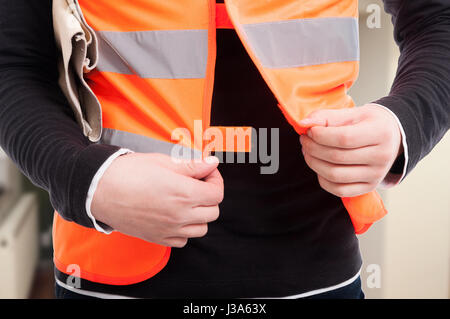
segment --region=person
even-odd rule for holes
[[[210,119],[214,126],[246,126],[256,128],[277,128],[279,133],[278,168],[275,174],[261,174],[262,162],[231,163],[212,161],[173,162],[168,155],[135,151],[106,143],[94,143],[85,136],[76,121],[72,110],[58,83],[58,55],[52,25],[52,0],[0,0],[0,145],[28,178],[36,185],[47,190],[59,224],[64,223],[82,233],[103,238],[125,235],[156,247],[171,247],[170,258],[146,279],[130,283],[110,283],[98,276],[91,277],[69,272],[62,267],[55,266],[56,296],[62,298],[101,297],[188,298],[208,297],[222,298],[269,297],[276,298],[363,298],[359,275],[362,262],[353,225],[339,197],[350,197],[370,192],[380,185],[390,187],[398,184],[439,141],[450,126],[450,17],[450,4],[447,0],[419,1],[384,0],[385,9],[393,18],[395,37],[401,52],[397,74],[389,95],[366,105],[354,108],[318,110],[308,115],[303,123],[320,123],[300,137],[277,107],[278,102],[233,29],[217,29],[217,45]],[[116,261],[114,247],[107,252],[98,247],[87,253],[92,260],[113,255],[110,267],[125,270],[129,262],[146,257],[129,247],[131,259]],[[55,254],[74,254],[88,243],[80,237],[69,246],[55,248]],[[117,23],[121,21],[106,15],[107,11],[120,15],[120,6],[103,10],[96,9],[98,21]],[[130,115],[157,118],[160,113],[148,114],[129,111],[109,114],[104,123],[116,114],[119,123]],[[92,88],[101,84],[94,73],[86,75]],[[93,5],[104,2],[82,1],[82,11]],[[119,104],[128,106],[127,94],[123,93]],[[104,86],[103,96],[107,96],[112,87]],[[162,98],[154,103],[172,104]],[[71,276],[79,285],[71,286]],[[164,10],[145,13],[163,14]]]

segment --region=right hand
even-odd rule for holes
[[[207,232],[209,223],[219,218],[219,209],[218,205],[223,199],[223,180],[217,168],[218,161],[210,161],[211,157],[202,162],[194,161],[177,163],[167,155],[151,153],[130,153],[116,158],[108,168],[100,180],[94,195],[90,210],[96,220],[103,222],[119,232],[154,243],[174,247],[182,247],[186,245],[188,238],[203,237]]]

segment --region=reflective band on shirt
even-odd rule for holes
[[[131,32],[101,31],[96,31],[99,44],[99,59],[97,67],[99,71],[115,72],[121,74],[136,74],[143,78],[179,79],[184,78],[205,78],[208,49],[208,30],[162,30],[158,31],[135,31]]]
[[[288,68],[322,64],[338,62],[353,61],[359,60],[359,43],[358,22],[356,18],[348,17],[334,17],[330,18],[300,19],[275,22],[248,24],[241,25],[251,47],[264,67],[269,68]]]
[[[192,159],[197,158],[201,158],[201,151],[195,150],[176,144],[166,142],[145,136],[124,131],[107,128],[103,128],[102,136],[99,142],[101,144],[115,145],[124,148],[126,148],[135,152],[148,153],[159,153],[180,158],[187,157]]]

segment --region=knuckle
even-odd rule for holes
[[[310,158],[309,154],[305,153],[304,155],[304,159],[306,163],[309,167],[312,167],[311,156]]]
[[[332,191],[333,194],[339,197],[344,197],[349,196],[344,187],[336,186]]]
[[[347,131],[349,130],[345,130],[345,131],[341,133],[338,139],[338,143],[342,146],[345,147],[349,147],[353,144],[354,140],[354,135]]]
[[[196,190],[191,183],[185,183],[180,189],[178,195],[179,199],[183,204],[190,203],[190,202],[195,195],[196,194]]]
[[[223,201],[224,197],[224,191],[222,187],[218,188],[213,191],[205,197],[205,200],[207,200],[211,206],[218,205]]]
[[[182,240],[178,243],[177,248],[182,248],[186,246],[188,241],[187,239],[183,240]]]
[[[199,232],[199,237],[204,237],[208,232],[208,226],[209,225],[205,224],[201,226]]]
[[[320,176],[318,176],[318,180],[319,184],[320,185],[322,189],[331,193],[331,183],[322,177]]]
[[[224,197],[224,188],[222,187],[217,191],[216,200],[217,204],[221,203],[223,201]]]
[[[386,175],[387,173],[383,168],[379,168],[375,170],[372,177],[371,182],[373,182],[373,183],[381,181]]]
[[[368,180],[368,181],[372,181],[378,179],[382,176],[384,171],[383,167],[379,166],[381,167],[374,166],[376,167],[370,167],[367,169],[365,174]]]
[[[322,137],[320,133],[320,131],[319,127],[311,127],[309,130],[309,134],[311,139],[316,141],[321,139]]]
[[[189,184],[191,183],[184,183],[181,188],[181,186],[177,184],[172,187],[174,188],[169,189],[169,194],[171,195],[170,199],[182,204],[186,203],[191,197],[192,193],[193,195],[192,185]]]
[[[391,154],[387,151],[380,151],[378,155],[378,160],[379,158],[380,163],[386,163],[390,161],[391,159]]]
[[[177,211],[176,213],[169,217],[169,223],[176,226],[185,224],[188,221],[187,214],[185,214],[181,211]]]
[[[208,230],[208,226],[205,222],[205,224],[197,225],[193,226],[195,225],[189,226],[189,227],[182,231],[180,231],[180,236],[190,238],[196,238],[203,237],[207,234]]]
[[[308,139],[304,138],[302,138],[302,149],[304,152],[308,152],[310,145],[310,143]]]
[[[324,180],[323,178],[319,177],[319,183],[322,188],[323,189],[328,192],[338,197],[345,197],[345,195],[343,191],[343,188],[339,186],[332,183],[330,183]]]
[[[218,219],[220,214],[220,210],[218,206],[215,206],[212,210],[210,217],[208,220],[208,222],[212,222]]]
[[[182,248],[186,246],[187,242],[187,238],[182,238],[184,239],[178,239],[172,240],[170,246],[177,248]]]
[[[382,141],[387,142],[391,141],[393,137],[393,136],[390,130],[389,130],[383,129],[385,130],[381,130],[379,134],[380,134],[380,137]]]
[[[339,169],[340,168],[330,168],[328,171],[327,175],[327,179],[333,182],[337,182],[341,180],[342,179],[342,175]]]
[[[326,184],[324,179],[320,176],[318,176],[318,182],[321,187],[321,188],[326,189]]]
[[[344,157],[343,157],[342,153],[337,150],[331,150],[329,156],[331,161],[335,163],[340,163],[344,161]]]
[[[376,181],[375,181],[368,183],[367,188],[365,191],[365,193],[370,192],[376,189],[376,188],[380,182],[382,180],[378,180]]]

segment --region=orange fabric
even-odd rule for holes
[[[358,17],[358,1],[352,0],[307,0],[297,1],[287,0],[265,1],[243,0],[225,0],[230,17],[232,14],[234,18],[240,24],[258,23],[291,20],[296,19],[309,19],[329,17]]]
[[[138,31],[161,30],[177,30],[200,29],[207,29],[209,25],[210,9],[206,4],[206,0],[201,1],[183,0],[172,1],[124,0],[78,0],[80,6],[88,24],[94,27],[95,30],[110,31]]]
[[[320,65],[283,69],[264,69],[273,90],[278,96],[279,105],[285,116],[298,133],[302,134],[302,127],[296,124],[300,120],[304,118],[313,111],[319,109],[324,108],[328,109],[354,107],[354,102],[346,92],[351,86],[358,76],[359,64],[356,60],[347,62],[332,63]]]
[[[354,197],[346,197],[342,198],[343,203],[347,210],[354,226],[356,234],[362,234],[368,230],[373,223],[379,220],[384,217],[387,213],[382,200],[380,196],[376,191],[372,191],[372,192],[358,196]]]
[[[204,130],[210,126],[211,105],[213,92],[214,75],[214,71],[215,67],[217,49],[216,42],[216,4],[215,0],[208,0],[209,17],[208,32],[208,54],[206,74],[205,83],[203,105],[202,104],[203,110],[202,116],[203,130]]]
[[[216,28],[221,29],[232,29],[234,28],[226,10],[225,4],[223,3],[217,3],[216,6]]]
[[[81,278],[100,283],[118,285],[124,285],[133,284],[148,279],[160,271],[166,264],[170,255],[170,248],[146,242],[140,239],[128,236],[117,232],[107,235],[90,228],[87,228],[65,220],[55,211],[53,225],[54,256],[55,266],[62,272],[71,275],[68,271],[69,265],[77,265],[80,269]]]
[[[104,127],[125,131],[161,140],[167,142],[172,142],[170,133],[177,128],[186,128],[193,133],[194,127],[194,120],[202,120],[203,112],[202,105],[204,98],[205,79],[143,79],[136,75],[127,75],[108,72],[92,72],[87,75],[87,82],[94,91],[102,106],[103,122]]]

